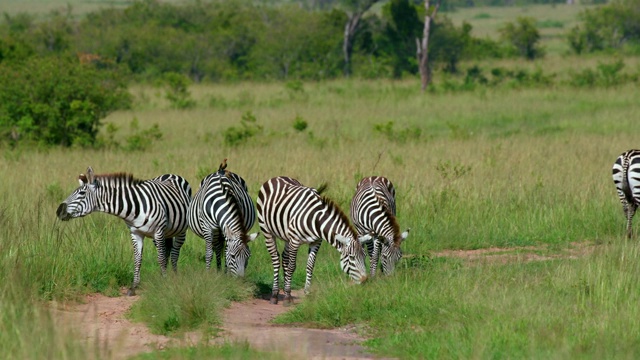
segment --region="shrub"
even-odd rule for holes
[[[123,76],[116,70],[110,69],[100,70],[90,65],[83,65],[67,58],[30,58],[23,63],[0,63],[0,70],[0,111],[0,142],[15,144],[23,142],[68,146],[76,145],[83,146],[91,146],[95,145],[101,119],[114,110],[129,106],[131,100]]]
[[[164,75],[164,81],[168,86],[166,97],[170,102],[172,107],[176,109],[186,109],[194,107],[196,103],[191,97],[188,87],[190,80],[185,76],[181,74],[173,72],[169,72]]]
[[[240,127],[230,127],[226,129],[223,133],[224,141],[225,145],[233,147],[244,143],[262,131],[262,126],[258,124],[256,119],[252,112],[249,111],[242,115]]]
[[[536,25],[535,19],[528,17],[518,17],[516,24],[510,22],[505,25],[500,31],[503,39],[507,41],[516,48],[520,55],[530,60],[544,56],[543,50],[538,46],[538,42],[540,39],[540,35]]]

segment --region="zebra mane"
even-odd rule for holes
[[[393,230],[394,240],[393,238],[394,245],[399,246],[401,246],[400,245],[402,241],[402,237],[399,225],[396,219],[396,216],[392,214],[386,206],[384,207],[385,211],[384,212],[385,216],[388,220]]]
[[[124,185],[138,185],[144,182],[145,180],[135,178],[132,174],[121,172],[122,173],[117,173],[103,174],[95,175],[95,178],[100,180],[107,184]]]
[[[354,237],[354,241],[355,239],[357,242],[356,235],[357,233],[355,229],[351,223],[348,217],[342,210],[335,201],[325,196],[320,196],[320,198],[321,202],[329,207],[334,209],[337,214],[347,226],[349,230]]]

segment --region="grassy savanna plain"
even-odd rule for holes
[[[622,151],[637,147],[640,88],[637,83],[605,88],[576,88],[561,84],[525,88],[506,85],[463,92],[435,91],[422,95],[416,79],[368,81],[352,79],[289,86],[283,83],[246,83],[192,86],[190,90],[198,106],[189,110],[173,110],[164,97],[164,90],[140,85],[130,88],[136,99],[132,110],[113,113],[103,122],[120,126],[115,138],[124,143],[134,118],[144,130],[156,123],[164,136],[144,151],[72,149],[2,149],[1,168],[0,243],[0,351],[15,358],[106,358],[100,347],[76,341],[78,335],[70,325],[57,323],[49,311],[52,302],[81,300],[83,294],[97,292],[115,296],[132,281],[132,253],[128,231],[120,219],[99,213],[64,223],[55,218],[55,207],[77,186],[77,175],[91,165],[97,173],[129,172],[142,179],[169,172],[186,176],[195,192],[202,177],[215,170],[222,159],[229,158],[229,169],[244,177],[255,200],[260,185],[272,176],[289,175],[312,187],[328,182],[328,193],[346,212],[356,183],[362,176],[385,175],[393,181],[398,191],[398,218],[402,228],[411,227],[411,235],[403,246],[405,256],[393,276],[375,278],[360,287],[352,284],[339,268],[339,253],[324,243],[318,257],[311,294],[276,322],[329,328],[354,323],[368,339],[366,346],[377,355],[410,358],[635,358],[640,349],[639,299],[640,248],[636,240],[624,240],[624,218],[610,175],[612,163]],[[204,272],[204,242],[190,233],[180,256],[180,273],[161,278],[152,241],[146,240],[142,271],[141,296],[129,316],[145,323],[156,333],[177,335],[195,328],[214,335],[221,323],[220,310],[229,303],[270,291],[273,270],[261,236],[251,245],[252,253],[245,280]],[[440,250],[535,246],[542,255],[560,255],[552,260],[532,262],[468,263],[461,259],[435,256]],[[572,57],[558,51],[537,62],[499,61],[501,67],[541,69],[562,79],[574,70],[612,61],[608,56]],[[202,344],[191,348],[175,348],[149,356],[168,358],[246,358],[266,356],[240,343],[217,347]],[[250,111],[263,131],[237,147],[225,146],[223,133]],[[301,250],[293,286],[303,286],[306,252]],[[587,243],[595,250],[575,258],[562,255]],[[638,71],[637,58],[625,57],[626,71]],[[294,130],[296,119],[309,123],[305,131]],[[501,9],[479,9],[496,19]],[[497,62],[483,62],[478,64],[487,70]]]

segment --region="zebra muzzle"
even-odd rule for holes
[[[57,207],[56,214],[57,216],[60,220],[65,221],[69,220],[71,217],[71,216],[67,211],[67,204],[65,203],[61,203],[58,208]]]

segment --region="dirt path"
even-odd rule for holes
[[[254,299],[241,303],[235,303],[223,313],[224,322],[222,336],[211,341],[219,343],[226,341],[246,341],[254,348],[266,351],[277,351],[293,359],[363,359],[372,358],[359,343],[363,340],[350,328],[325,330],[277,325],[269,323],[273,318],[289,309],[281,304],[273,305],[264,299]],[[145,325],[131,322],[125,318],[125,313],[139,297],[108,297],[98,294],[87,296],[85,303],[63,306],[54,306],[55,317],[62,322],[68,324],[102,357],[110,359],[125,359],[134,355],[169,346],[187,346],[199,343],[201,336],[196,333],[190,333],[179,339],[151,334]],[[293,292],[294,298],[299,301],[301,293]]]
[[[218,343],[225,342],[247,341],[254,348],[265,351],[276,351],[291,359],[362,359],[373,358],[360,344],[363,339],[358,336],[352,327],[327,330],[313,329],[272,324],[270,320],[289,309],[280,303],[272,306],[267,299],[252,299],[245,302],[232,304],[230,308],[224,310],[223,317],[224,324],[221,337],[211,340]],[[115,359],[124,359],[137,354],[171,346],[185,346],[197,344],[201,341],[201,334],[190,333],[179,339],[151,334],[145,325],[131,322],[125,318],[125,313],[138,298],[123,296],[110,298],[99,294],[87,296],[85,303],[65,306],[53,306],[55,317],[75,329],[82,338],[95,348],[102,358]],[[436,257],[442,256],[461,258],[471,266],[485,264],[502,264],[515,262],[541,261],[559,258],[578,258],[592,253],[596,245],[589,243],[574,243],[566,249],[553,251],[543,247],[492,248],[473,250],[448,250],[432,253]],[[301,301],[302,291],[293,291],[295,301]]]

